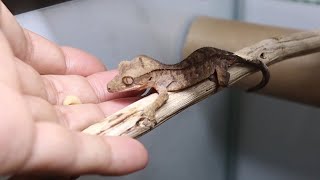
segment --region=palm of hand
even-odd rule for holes
[[[93,123],[136,100],[136,98],[129,97],[135,94],[108,94],[105,88],[106,83],[115,75],[115,71],[105,71],[103,64],[93,57],[81,51],[66,47],[61,48],[30,31],[24,30],[16,23],[13,17],[1,3],[2,13],[0,21],[4,22],[0,35],[1,64],[0,68],[0,106],[3,111],[0,114],[0,161],[2,165],[0,169],[0,174],[35,173],[54,173],[65,175],[88,173],[111,174],[120,174],[132,172],[145,166],[147,158],[145,150],[138,142],[128,138],[113,137],[99,137],[86,135],[79,132]],[[63,107],[62,102],[67,95],[74,95],[79,97],[83,104]]]

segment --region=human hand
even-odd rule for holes
[[[55,175],[68,176],[84,174],[116,175],[129,173],[143,168],[147,162],[147,153],[143,146],[136,140],[124,137],[102,137],[83,134],[80,131],[117,110],[137,100],[134,93],[127,93],[109,94],[106,90],[106,83],[115,75],[116,71],[105,71],[103,64],[93,57],[79,50],[67,47],[60,47],[29,31],[21,28],[8,10],[1,2],[0,7],[0,58],[0,143],[0,175]],[[62,102],[67,95],[74,95],[79,97],[82,103],[78,105],[63,106]]]

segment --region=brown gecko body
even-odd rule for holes
[[[154,88],[158,91],[159,95],[156,100],[145,112],[148,119],[153,119],[155,111],[164,104],[168,97],[168,91],[178,91],[192,86],[207,79],[214,81],[217,85],[216,90],[220,87],[226,87],[228,84],[230,76],[229,72],[227,71],[229,67],[235,64],[242,64],[249,65],[258,69],[263,73],[263,79],[259,84],[249,89],[248,91],[255,91],[264,87],[268,83],[270,75],[267,66],[260,61],[256,60],[250,61],[240,57],[231,52],[211,47],[204,47],[195,51],[182,61],[176,64],[169,65],[167,64],[163,64],[158,61],[146,56],[139,56],[130,61],[122,61],[119,65],[119,73],[113,80],[108,83],[107,87],[109,92],[118,92],[132,90],[139,90],[149,88]]]

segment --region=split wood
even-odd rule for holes
[[[289,35],[272,38],[261,41],[251,46],[246,47],[234,53],[246,59],[257,59],[262,61],[268,65],[293,57],[300,56],[316,52],[320,52],[320,30],[316,31],[311,31],[294,33]],[[144,126],[143,123],[139,123],[144,108],[156,99],[158,94],[155,93],[143,98],[108,117],[104,119],[100,122],[92,125],[82,132],[94,135],[111,136],[128,136],[136,138],[153,129],[152,128]],[[194,86],[179,92],[170,92],[168,101],[156,112],[156,127],[166,121],[186,108],[206,98],[214,93],[215,84],[208,80]],[[255,69],[244,67],[233,67],[228,70],[231,76],[230,78],[229,85],[231,85],[248,75],[256,71]]]

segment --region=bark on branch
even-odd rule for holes
[[[264,62],[268,65],[293,57],[309,54],[309,53],[320,52],[320,30],[316,31],[312,31],[295,33],[289,35],[267,39],[259,42],[251,46],[246,47],[234,53],[240,56],[249,59],[258,59]],[[143,126],[139,121],[144,107],[155,100],[157,94],[152,94],[134,103],[123,109],[104,119],[100,122],[92,125],[82,132],[95,135],[120,136],[130,136],[136,138],[153,129]],[[169,99],[166,104],[157,111],[156,116],[157,123],[156,127],[164,122],[184,109],[200,101],[213,94],[215,88],[215,84],[208,80],[182,91],[169,94]],[[229,69],[231,75],[229,84],[231,85],[248,75],[254,72],[256,70],[246,67],[233,67]]]

